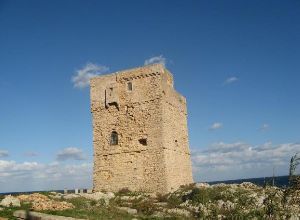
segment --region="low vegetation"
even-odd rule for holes
[[[21,203],[21,206],[19,207],[12,207],[14,206],[6,207],[1,207],[1,204],[0,207],[0,217],[7,218],[11,220],[13,220],[18,219],[13,216],[13,212],[17,211],[15,210],[20,210],[20,209],[28,211],[31,209],[31,204]],[[2,201],[5,197],[4,195],[0,195],[0,201]]]
[[[91,196],[85,199],[86,194],[69,194],[65,195],[57,193],[46,194],[50,201],[55,201],[59,203],[63,202],[72,204],[74,208],[62,210],[41,210],[40,212],[57,215],[86,219],[130,219],[134,218],[139,219],[287,219],[300,217],[300,190],[283,189],[271,186],[263,187],[257,186],[251,183],[233,184],[223,184],[209,185],[204,183],[200,183],[181,187],[175,192],[165,195],[155,195],[140,193],[134,193],[127,190],[123,190],[115,194],[109,193],[100,193],[88,194]],[[20,207],[1,207],[0,216],[13,219],[13,212],[18,209],[30,210],[33,206],[33,202],[27,202],[23,200]]]
[[[14,197],[8,197],[21,207],[14,207],[11,205],[0,207],[0,217],[5,217],[9,219],[14,219],[13,212],[20,209],[29,211],[34,209],[40,212],[51,214],[78,218],[95,220],[102,219],[200,219],[253,219],[257,220],[268,219],[300,219],[300,184],[299,177],[295,171],[300,162],[300,158],[297,154],[291,158],[290,173],[290,185],[286,188],[280,188],[273,186],[267,185],[263,187],[250,183],[234,184],[220,184],[210,185],[206,183],[200,183],[183,186],[176,191],[165,195],[159,194],[156,195],[143,193],[133,192],[126,188],[122,189],[118,193],[106,192],[98,192],[90,194],[62,194],[53,192],[49,192],[41,194],[37,193],[29,195],[22,195]],[[5,196],[0,196],[0,202],[4,200]]]

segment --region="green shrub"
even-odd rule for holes
[[[182,198],[183,202],[189,200],[194,204],[200,204],[198,203],[206,204],[210,201],[215,201],[221,198],[220,193],[218,190],[210,188],[195,188],[188,194],[183,196]]]
[[[138,202],[138,200],[134,202],[133,201],[132,208],[136,209],[139,213],[142,213],[146,215],[151,215],[156,211],[156,207],[152,200],[139,200]]]
[[[176,194],[172,194],[168,196],[167,199],[168,205],[170,208],[174,208],[179,206],[182,202],[182,200],[180,196],[179,198]]]
[[[93,200],[91,200],[90,203],[91,206],[95,206],[97,203],[97,201]]]
[[[117,194],[122,195],[127,195],[131,193],[131,191],[126,187],[121,189],[117,192]]]
[[[265,214],[270,218],[275,218],[276,216],[279,212],[279,206],[278,208],[279,203],[278,199],[276,197],[277,193],[275,191],[274,193],[270,193],[264,200],[265,210]]]
[[[168,202],[168,194],[163,194],[157,193],[156,196],[157,201],[160,202]]]
[[[190,183],[192,184],[182,185],[181,184],[180,189],[184,191],[186,191],[191,190],[195,188],[196,183]]]

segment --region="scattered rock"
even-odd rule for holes
[[[152,217],[161,218],[165,217],[165,214],[163,212],[155,211],[152,215]]]
[[[129,214],[135,215],[136,213],[137,215],[137,211],[138,210],[134,209],[127,207],[116,207],[120,210],[125,211]]]
[[[63,199],[82,198],[96,201],[98,202],[88,202],[89,206],[99,207],[103,207],[104,201],[107,206],[114,197],[118,203],[112,202],[120,207],[113,206],[137,218],[139,217],[137,209],[135,209],[135,200],[149,202],[156,208],[150,217],[157,218],[162,218],[180,216],[190,219],[192,216],[199,215],[209,219],[214,215],[213,219],[224,219],[228,218],[228,214],[237,209],[243,217],[254,211],[258,210],[266,216],[265,209],[271,205],[275,205],[276,216],[280,216],[281,219],[288,219],[293,220],[300,219],[300,190],[292,191],[287,191],[283,189],[275,187],[268,187],[264,188],[250,183],[245,182],[241,184],[223,184],[209,185],[205,183],[196,184],[194,188],[201,188],[201,190],[196,190],[192,197],[189,195],[193,192],[191,187],[181,188],[174,192],[168,194],[164,200],[155,198],[151,198],[148,194],[131,195],[116,195],[111,192],[101,192],[77,194],[68,194],[52,193],[48,196],[39,193],[35,193],[27,195],[21,195],[17,197],[7,196],[1,202],[2,206],[5,202],[6,206],[14,205],[11,200],[16,200],[23,203],[31,203],[33,210],[54,210],[75,209],[74,205],[68,202],[56,200],[62,197]],[[142,215],[149,217],[150,213],[143,212]],[[168,208],[170,204],[177,208]],[[216,209],[219,216],[215,216]],[[211,196],[212,189],[214,194]]]
[[[115,197],[114,193],[110,192],[105,193],[99,192],[94,192],[96,193],[86,194],[79,195],[81,196],[88,199],[96,200],[100,200],[102,199],[107,200],[111,199]]]
[[[256,194],[258,196],[254,197],[256,200],[256,206],[260,208],[261,207],[263,207],[263,204],[265,200],[265,196],[263,195],[259,196]]]
[[[218,216],[217,214],[217,219],[220,220],[226,219],[226,216],[219,214]]]
[[[235,204],[230,201],[223,202],[225,201],[222,200],[218,200],[217,203],[217,205],[219,209],[223,209],[227,211],[229,211],[233,209],[234,209],[235,205]]]
[[[49,200],[47,201],[39,201],[33,202],[32,207],[33,210],[41,211],[42,210],[56,210],[60,211],[63,210],[76,208],[75,207],[72,203],[70,203],[63,201],[62,202],[53,200]]]
[[[212,185],[212,187],[224,187],[229,186],[227,184],[223,183],[220,183]]]
[[[138,195],[136,196],[121,196],[120,198],[121,200],[130,201],[142,198],[142,195]]]
[[[64,201],[62,202],[53,200],[46,196],[38,193],[32,193],[34,194],[22,195],[18,196],[18,198],[22,201],[27,202],[31,202],[32,204],[32,209],[35,210],[39,211],[42,210],[63,210],[75,208],[73,204]]]
[[[62,197],[65,199],[71,199],[80,197],[80,195],[76,194],[67,194]]]
[[[154,203],[154,205],[160,206],[164,207],[168,205],[168,203],[166,202],[158,202]]]
[[[105,193],[99,192],[94,192],[96,193],[86,194],[81,194],[80,196],[85,198],[88,199],[94,200],[98,201],[103,199],[104,200],[106,205],[109,205],[109,200],[115,197],[114,193],[110,192]]]
[[[165,209],[164,211],[170,214],[174,214],[183,216],[188,217],[190,217],[190,212],[184,209],[174,208],[172,209]]]
[[[129,196],[121,196],[120,199],[123,200],[131,200],[133,199]]]
[[[24,219],[24,220],[28,219],[43,220],[83,220],[85,219],[80,219],[69,217],[53,215],[43,213],[35,212],[31,212],[33,211],[28,212],[24,210],[18,210],[14,212],[13,215],[19,219]]]
[[[241,187],[247,189],[254,189],[258,188],[258,186],[250,182],[244,182],[238,185]]]
[[[196,183],[195,186],[197,188],[206,188],[211,186],[207,183]]]
[[[2,206],[9,207],[19,207],[21,206],[20,201],[19,199],[13,196],[9,195],[8,196],[4,196],[6,197],[1,201],[0,205]]]
[[[55,199],[61,199],[63,196],[59,194],[55,194],[57,195],[49,195],[50,198]]]
[[[22,201],[32,202],[37,201],[47,201],[50,199],[47,196],[39,193],[32,193],[34,194],[19,195],[18,198]]]

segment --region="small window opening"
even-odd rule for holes
[[[128,82],[127,85],[127,87],[128,91],[132,91],[133,86],[132,88],[132,82]]]
[[[147,146],[147,139],[143,138],[141,139],[139,139],[139,143],[145,146]]]
[[[114,130],[111,134],[110,143],[110,145],[118,145],[118,133],[115,131]]]
[[[175,140],[176,143],[179,141]]]

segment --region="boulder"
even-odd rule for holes
[[[159,211],[156,211],[150,216],[158,218],[162,218],[166,216],[165,215],[164,213]]]
[[[7,196],[2,200],[0,204],[2,206],[9,207],[13,206],[11,207],[19,207],[21,206],[20,201],[19,199],[10,195]]]
[[[73,204],[63,201],[62,202],[60,201],[53,200],[46,196],[42,194],[38,193],[32,193],[34,194],[22,195],[18,196],[19,199],[24,202],[31,202],[32,204],[32,209],[35,210],[62,210],[71,209],[75,208]]]
[[[228,200],[224,202],[223,200],[218,200],[217,203],[218,209],[223,209],[227,211],[231,211],[230,210],[234,209],[235,205],[235,204]]]
[[[71,203],[70,203],[63,201],[62,202],[53,200],[49,200],[47,201],[37,201],[33,202],[32,207],[33,210],[41,211],[44,210],[57,210],[59,211],[69,209],[73,209],[76,207]]]
[[[30,212],[23,210],[18,210],[13,213],[13,215],[18,219],[22,219],[27,220],[25,219],[40,220],[83,220],[85,219],[80,219],[69,217],[53,215],[38,212],[28,211]]]
[[[22,201],[32,202],[39,201],[47,201],[50,199],[47,196],[39,193],[32,193],[34,194],[19,195],[18,198],[19,199]]]
[[[115,197],[114,193],[110,192],[105,193],[99,192],[94,192],[96,193],[86,194],[82,194],[81,196],[85,198],[95,200],[99,200],[103,199],[105,200],[109,199],[108,200],[113,198]]]
[[[244,182],[238,185],[241,186],[239,187],[246,189],[254,189],[258,188],[258,186],[250,182]]]
[[[196,183],[195,186],[197,188],[207,188],[211,186],[207,183]]]
[[[135,209],[134,209],[127,207],[118,207],[119,210],[125,211],[129,214],[133,215],[137,214],[137,210]]]
[[[172,209],[165,209],[166,212],[170,214],[174,214],[183,216],[188,217],[190,217],[190,212],[184,209],[174,208]]]
[[[120,199],[124,201],[130,201],[142,198],[142,195],[138,195],[136,196],[121,196]]]
[[[80,197],[80,195],[76,194],[66,194],[62,197],[65,199],[71,199]]]
[[[109,200],[115,197],[114,193],[110,192],[105,193],[99,192],[94,192],[96,193],[86,194],[81,194],[80,196],[84,197],[84,198],[98,201],[103,199],[104,200],[106,205],[110,204],[109,203]]]

